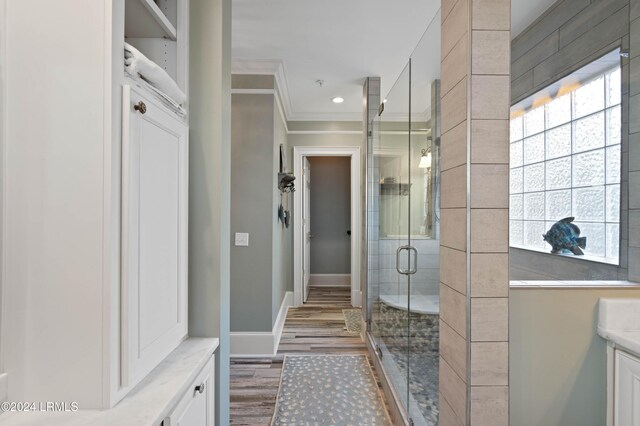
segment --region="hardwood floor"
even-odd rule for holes
[[[307,303],[302,308],[289,308],[277,356],[272,359],[265,358],[251,359],[231,358],[231,423],[237,425],[268,425],[273,415],[283,361],[285,353],[306,354],[367,354],[366,347],[360,336],[349,333],[345,330],[345,323],[342,309],[351,308],[349,288],[326,287],[311,289]]]

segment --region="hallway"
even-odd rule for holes
[[[274,359],[264,358],[231,359],[231,424],[242,425],[268,425],[273,414],[285,354],[346,354],[361,355],[367,353],[365,345],[358,334],[348,333],[345,328],[345,321],[342,309],[351,309],[349,288],[328,287],[324,288],[311,288],[307,304],[300,308],[289,308],[277,355]]]

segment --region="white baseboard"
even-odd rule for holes
[[[309,279],[309,285],[317,287],[324,286],[342,286],[349,287],[351,284],[351,274],[310,274]]]
[[[230,332],[230,356],[240,358],[245,357],[273,357],[277,352],[287,314],[288,308],[293,305],[293,292],[286,292],[279,310],[272,332]]]
[[[353,288],[351,294],[352,306],[355,307],[362,307],[362,291],[358,290],[353,290]]]
[[[7,373],[3,373],[1,374],[0,375],[0,402],[4,402],[8,400],[8,375]]]
[[[293,298],[293,292],[289,291],[286,292],[280,307],[272,332],[274,340],[273,352],[274,356],[277,352],[282,333],[286,319],[288,310],[289,307],[293,306],[294,301]]]

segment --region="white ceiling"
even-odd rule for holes
[[[362,85],[366,76],[380,76],[382,81],[381,93],[386,94],[401,73],[416,45],[439,9],[439,0],[396,0],[392,1],[370,0],[326,0],[322,1],[300,0],[233,0],[232,45],[235,72],[273,72],[278,68],[284,96],[283,102],[289,120],[362,120]],[[555,0],[512,0],[512,31],[514,37],[525,28],[552,4]],[[333,104],[330,99],[335,96],[341,96],[346,100],[341,104]],[[434,54],[439,48],[439,40],[434,40]],[[324,85],[320,88],[315,82],[324,79]]]

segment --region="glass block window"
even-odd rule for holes
[[[588,237],[585,254],[617,262],[619,256],[621,139],[621,69],[617,67],[597,76],[579,87],[542,105],[533,107],[510,120],[510,242],[512,246],[546,251],[552,248],[541,237],[555,222],[573,215],[582,235]]]

